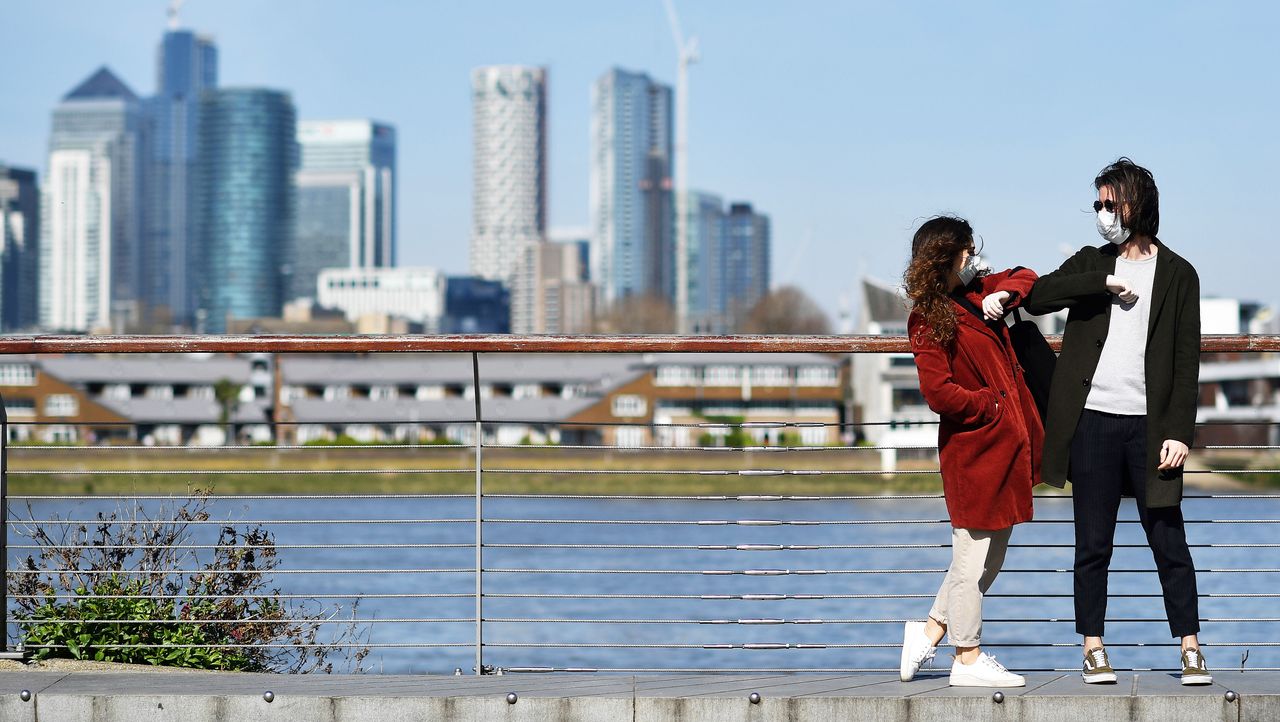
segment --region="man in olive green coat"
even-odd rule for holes
[[[1039,278],[1023,305],[1033,315],[1069,309],[1062,349],[1054,374],[1046,416],[1042,479],[1060,487],[1072,481],[1076,531],[1075,578],[1076,630],[1085,638],[1083,677],[1086,683],[1116,682],[1102,640],[1107,598],[1107,575],[1113,549],[1117,513],[1122,493],[1136,496],[1140,519],[1157,564],[1171,633],[1182,640],[1183,684],[1209,684],[1211,680],[1198,644],[1199,618],[1194,564],[1188,547],[1180,507],[1184,463],[1193,441],[1198,393],[1200,333],[1199,279],[1193,266],[1158,240],[1158,190],[1151,173],[1123,157],[1097,175],[1097,228],[1108,243],[1083,248],[1055,271]]]

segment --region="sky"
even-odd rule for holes
[[[1280,303],[1280,234],[1267,209],[1276,207],[1280,114],[1274,29],[1280,22],[1280,4],[1260,2],[765,2],[758,0],[675,0],[685,33],[698,36],[702,59],[690,71],[689,187],[751,204],[772,218],[772,283],[799,285],[835,318],[842,306],[856,308],[859,277],[900,280],[913,231],[923,219],[945,211],[971,220],[993,265],[1053,270],[1070,250],[1102,242],[1094,230],[1092,178],[1109,162],[1124,154],[1152,170],[1161,190],[1161,240],[1199,268],[1203,294]],[[300,119],[371,117],[397,126],[399,140],[401,265],[432,265],[452,274],[467,272],[471,176],[469,70],[483,64],[538,64],[549,68],[549,226],[586,227],[588,219],[589,100],[592,81],[615,65],[674,84],[676,53],[661,0],[446,1],[442,0],[189,0],[181,11],[182,25],[217,38],[222,86],[267,86],[291,91]],[[102,64],[110,67],[141,96],[155,91],[155,50],[165,27],[165,0],[46,0],[6,3],[0,18],[0,162],[45,169],[50,113],[57,100]]]

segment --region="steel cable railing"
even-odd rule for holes
[[[848,656],[812,658],[832,663],[807,664],[801,656],[779,667],[770,655],[751,667],[724,663],[717,654],[891,652],[897,648],[893,626],[921,617],[946,564],[946,515],[938,492],[873,494],[771,494],[769,486],[775,479],[820,480],[937,476],[937,468],[757,468],[754,459],[846,458],[835,451],[936,451],[933,445],[671,447],[649,444],[621,447],[576,443],[544,446],[495,442],[492,433],[503,421],[484,418],[484,398],[475,393],[475,433],[471,444],[320,447],[310,445],[183,447],[30,445],[8,450],[65,459],[89,457],[89,465],[135,452],[245,453],[245,465],[279,450],[293,455],[395,452],[411,464],[373,468],[207,468],[179,463],[161,468],[83,468],[70,464],[10,469],[8,475],[55,481],[118,475],[165,478],[225,475],[252,478],[317,475],[474,476],[476,493],[236,494],[210,497],[210,502],[242,510],[184,522],[211,531],[226,525],[331,529],[328,540],[244,546],[290,553],[288,568],[231,571],[301,580],[276,598],[402,602],[430,606],[392,607],[358,621],[396,632],[358,644],[387,652],[435,649],[473,652],[478,673],[496,661],[509,671],[889,671],[892,665],[850,666]],[[1223,635],[1203,641],[1208,649],[1280,648],[1268,608],[1280,594],[1244,582],[1280,571],[1255,553],[1230,562],[1201,562],[1203,604],[1246,604],[1239,611],[1205,607],[1204,624],[1242,626],[1264,638]],[[1037,494],[1051,514],[1025,526],[1058,535],[1010,545],[1010,555],[1029,554],[1004,572],[1037,581],[986,595],[995,604],[1035,601],[1058,605],[1073,597],[1060,583],[1070,572],[1069,551],[1070,520],[1051,511],[1066,495]],[[1195,529],[1220,526],[1267,531],[1273,523],[1270,493],[1188,493],[1192,548],[1210,553],[1275,549],[1277,542],[1199,537]],[[508,477],[542,479],[553,485],[580,477],[608,485],[614,477],[735,479],[758,485],[762,493],[708,494],[510,493],[484,490]],[[659,426],[753,430],[876,426],[883,422],[565,423],[586,428]],[[869,630],[870,638],[838,630],[834,638],[700,640],[676,629]],[[676,458],[741,459],[741,465],[602,468],[590,455],[607,453],[623,460],[667,453]],[[1072,623],[1068,605],[1015,614],[1000,608],[987,618],[988,625],[1041,628]],[[1143,600],[1146,615],[1124,607],[1107,621],[1117,625],[1160,625],[1158,593],[1136,587],[1110,596],[1118,602]],[[1068,627],[1037,641],[1016,635],[989,643],[999,651],[1065,650],[1077,646]],[[427,564],[345,564],[339,555],[399,551],[427,554]],[[65,518],[7,519],[6,530],[100,525],[101,518],[69,515]],[[77,494],[8,495],[7,501],[63,511],[87,499]],[[734,605],[767,602],[798,611],[797,605],[820,605],[819,614],[733,615]],[[657,657],[657,664],[631,666],[608,650],[696,652],[702,657]],[[146,494],[90,496],[89,505],[166,503],[175,496]],[[740,555],[807,561],[797,564],[706,564],[703,554]],[[741,589],[729,584],[785,580],[826,581],[827,589]],[[563,666],[526,663],[539,649],[593,660],[591,665]],[[349,511],[378,508],[391,512],[384,517],[307,511],[306,505],[349,501]],[[655,616],[633,602],[724,605],[697,615],[680,605]],[[129,545],[129,550],[175,552],[218,549],[218,544]],[[474,454],[468,467],[430,467],[435,452]],[[1217,444],[1203,450],[1254,453],[1280,450],[1268,444]],[[1191,475],[1277,474],[1280,469],[1188,469]],[[1170,648],[1156,633],[1147,641],[1108,641],[1116,649]],[[198,574],[200,568],[130,569],[133,576]],[[1118,562],[1112,572],[1154,578],[1151,568]],[[698,513],[696,506],[768,510],[765,514]],[[186,595],[102,594],[100,599],[183,599]],[[28,553],[59,544],[8,544],[6,552]],[[919,528],[939,541],[895,538],[908,528]],[[822,532],[822,539],[756,537],[757,533],[804,534]],[[705,579],[697,592],[663,578]],[[646,514],[644,504],[673,502],[661,516]],[[684,538],[688,534],[749,534],[748,538]],[[1117,554],[1147,546],[1135,540],[1119,540]],[[243,620],[194,618],[192,624],[229,625]],[[833,540],[829,534],[871,534],[873,540]],[[448,578],[474,578],[474,592],[450,584]],[[481,386],[479,354],[472,354],[474,389]],[[1212,512],[1228,502],[1237,518],[1216,518]],[[136,517],[127,522],[145,527],[173,522]],[[74,571],[92,577],[119,574],[102,568]],[[386,585],[427,584],[411,591],[386,591]],[[588,457],[586,469],[563,462],[577,454]],[[361,537],[383,527],[400,538]],[[1215,587],[1214,575],[1230,579],[1236,590]],[[79,623],[116,624],[123,620],[82,618]],[[473,602],[475,614],[459,613],[458,602]],[[414,513],[417,504],[443,510],[436,514]],[[9,567],[15,578],[43,572]],[[474,627],[474,640],[459,640],[467,624]],[[1121,529],[1136,529],[1137,519],[1124,517]],[[474,565],[455,556],[474,551]],[[512,628],[536,629],[536,640]],[[282,511],[278,516],[252,512],[255,508]],[[848,554],[876,554],[878,563]],[[380,587],[361,588],[370,576]],[[176,462],[188,454],[161,455]],[[618,552],[602,561],[591,555]],[[449,530],[476,535],[470,541]],[[835,554],[829,564],[814,557]],[[31,598],[8,593],[9,601]]]

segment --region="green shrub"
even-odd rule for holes
[[[220,648],[219,645],[236,644],[243,633],[226,625],[224,630],[187,621],[210,605],[184,605],[181,612],[175,611],[176,600],[146,597],[144,581],[112,575],[89,589],[82,587],[75,589],[76,598],[63,603],[51,595],[33,612],[18,615],[26,644],[37,649],[33,657],[40,659],[66,655],[72,658],[217,670],[265,671],[250,654],[237,647]],[[141,598],[101,598],[123,595]],[[158,647],[129,645],[163,645]]]
[[[355,620],[356,604],[351,605],[349,619],[342,619],[342,609],[328,609],[317,600],[280,599],[280,589],[272,587],[272,572],[279,565],[273,535],[260,527],[222,526],[212,549],[198,549],[192,538],[193,523],[209,521],[207,492],[196,492],[192,497],[154,510],[137,504],[108,514],[99,513],[93,527],[32,518],[16,532],[33,540],[40,550],[21,561],[21,568],[10,572],[9,585],[15,597],[15,617],[25,645],[39,659],[55,657],[224,670],[267,672],[332,672],[332,658],[345,658],[347,671],[359,671],[370,650],[359,640],[368,634]]]
[[[366,445],[348,434],[338,434],[335,438],[331,439],[322,438],[310,440],[304,443],[304,446],[355,446]]]
[[[755,440],[739,426],[745,421],[743,416],[717,416],[702,416],[708,423],[719,424],[724,424],[728,430],[724,435],[719,435],[709,432],[704,433],[699,436],[698,445],[706,447],[717,446],[722,446],[738,448],[755,445]]]

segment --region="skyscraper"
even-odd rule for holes
[[[316,297],[318,272],[325,268],[380,268],[396,266],[396,132],[392,126],[368,120],[300,121],[297,131],[302,163],[297,174],[297,219],[295,229],[295,252],[290,285],[285,298]]]
[[[547,182],[547,71],[543,68],[520,66],[487,66],[474,69],[471,74],[473,113],[473,221],[470,254],[471,273],[481,277],[510,283],[528,247],[543,239],[546,228]]]
[[[39,193],[35,171],[7,166],[0,161],[0,331],[11,332],[31,329],[38,324],[39,214]]]
[[[687,284],[688,320],[692,333],[725,333],[729,329],[720,302],[720,287],[722,282],[719,259],[724,245],[725,217],[722,199],[718,196],[698,191],[690,191],[685,206],[688,210]]]
[[[588,280],[587,256],[582,242],[576,241],[556,242],[548,241],[529,246],[511,289],[511,327],[514,334],[566,334],[589,333],[592,329],[594,302],[594,288]]]
[[[757,213],[748,203],[732,203],[726,213],[720,196],[690,190],[686,205],[689,210],[687,225],[689,230],[687,291],[689,324],[692,332],[716,334],[738,332],[751,309],[768,294],[770,279],[770,226],[768,216]]]
[[[484,333],[497,334],[510,332],[510,293],[501,281],[484,279],[474,276],[464,276],[446,278],[445,309],[439,332],[448,334],[463,333]]]
[[[53,112],[48,173],[42,195],[40,259],[40,323],[43,328],[70,331],[87,331],[112,325],[118,328],[137,320],[139,246],[142,235],[141,170],[144,144],[143,115],[138,97],[104,66],[65,96]]]
[[[596,80],[592,93],[590,196],[590,219],[592,234],[592,277],[598,287],[601,301],[607,304],[630,295],[654,295],[674,302],[675,290],[674,210],[672,201],[671,174],[673,144],[671,87],[654,82],[647,75],[614,68]]]
[[[147,206],[140,290],[145,312],[150,320],[184,326],[191,325],[196,304],[195,277],[200,271],[192,261],[196,234],[194,205],[196,196],[194,180],[199,124],[199,100],[202,92],[216,87],[218,54],[212,38],[184,30],[172,29],[164,35],[157,54],[157,94],[147,100],[150,139],[145,168]]]
[[[285,92],[256,88],[206,90],[200,102],[197,185],[201,286],[200,293],[206,331],[224,333],[227,318],[279,317],[292,253],[294,205],[293,178],[297,166],[296,115],[290,96]]]
[[[725,316],[735,326],[739,326],[755,305],[768,294],[770,279],[770,225],[768,216],[756,213],[749,203],[732,203],[724,222],[723,248],[719,256],[720,277],[719,300]]]

